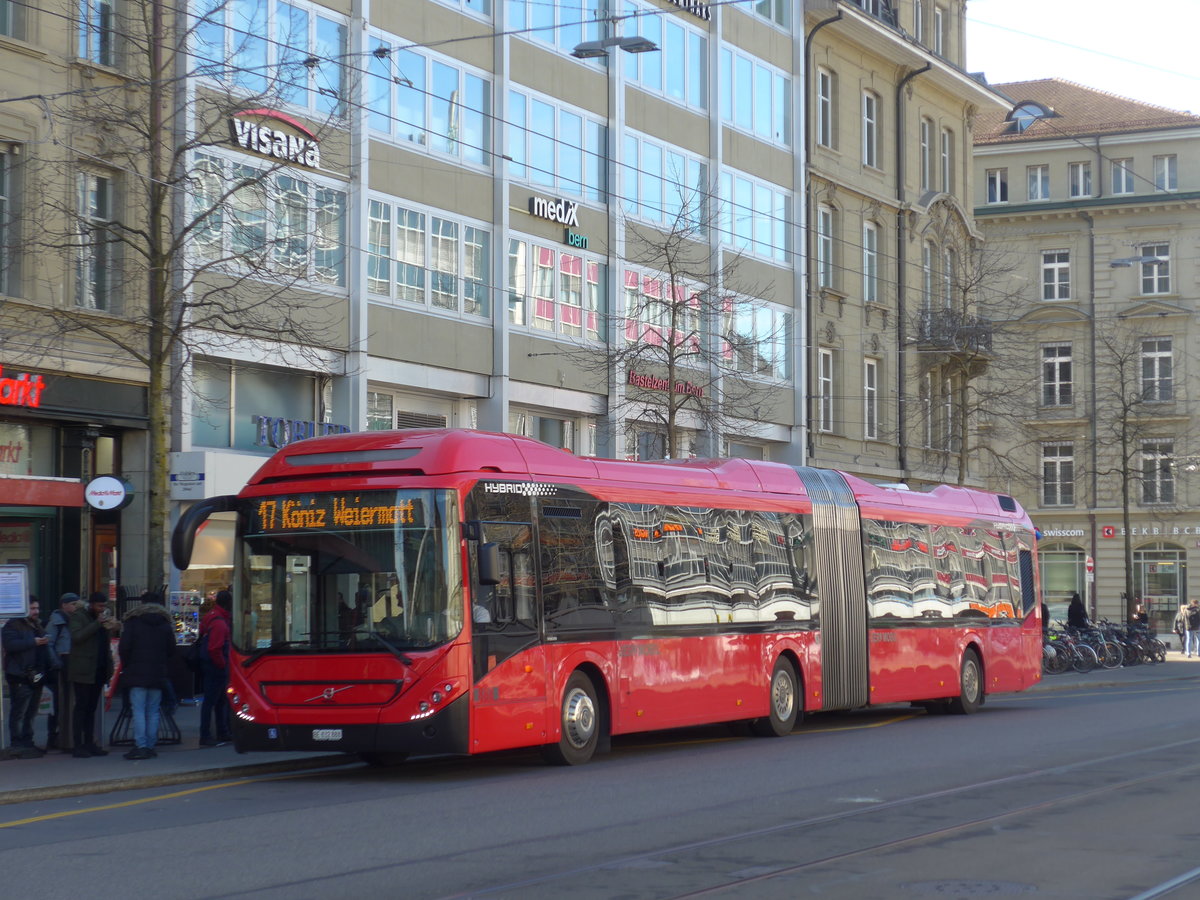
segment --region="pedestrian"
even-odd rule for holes
[[[1087,613],[1079,594],[1077,592],[1072,594],[1067,613],[1067,625],[1074,628],[1087,628],[1089,624]]]
[[[1193,653],[1200,657],[1200,601],[1192,599],[1187,607],[1187,656],[1191,657]]]
[[[46,685],[51,694],[52,704],[48,720],[48,736],[46,749],[69,750],[72,742],[70,721],[71,697],[68,669],[71,646],[69,619],[81,602],[79,595],[73,592],[67,592],[60,597],[59,606],[49,617],[46,628],[50,641],[48,646],[51,652],[52,671],[47,675]]]
[[[1187,621],[1188,617],[1187,613],[1188,607],[1186,603],[1181,603],[1172,624],[1172,631],[1179,637],[1180,643],[1180,653],[1187,654]]]
[[[19,758],[35,758],[44,754],[34,744],[33,725],[39,706],[44,678],[49,669],[48,638],[42,628],[39,619],[40,606],[36,599],[30,599],[26,618],[10,618],[0,630],[0,642],[3,648],[3,666],[10,697],[9,729],[12,754]]]
[[[112,677],[113,667],[110,638],[120,627],[107,608],[107,599],[104,593],[97,591],[89,595],[88,602],[72,614],[69,621],[72,647],[68,670],[74,701],[72,716],[73,734],[73,756],[80,758],[109,755],[96,741],[95,733],[98,703],[104,686]]]
[[[123,756],[129,760],[147,759],[157,756],[155,746],[157,739],[164,684],[168,676],[168,665],[175,648],[174,625],[158,594],[143,594],[143,602],[125,614],[118,650],[121,662],[120,686],[127,694],[131,712],[134,747]]]
[[[221,746],[232,741],[228,700],[225,695],[228,682],[228,668],[232,614],[232,595],[227,589],[217,592],[214,606],[201,623],[198,639],[200,646],[200,659],[203,690],[199,744],[206,747]]]

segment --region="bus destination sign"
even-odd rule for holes
[[[251,531],[255,533],[337,530],[360,528],[405,526],[419,524],[424,519],[420,499],[406,498],[399,502],[395,492],[354,492],[305,494],[261,499],[252,508]]]

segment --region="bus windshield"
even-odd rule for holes
[[[248,499],[239,517],[238,606],[234,615],[234,644],[244,653],[292,651],[354,651],[391,652],[404,659],[404,652],[437,646],[456,637],[463,627],[462,590],[455,492],[443,490],[375,490],[302,493]]]

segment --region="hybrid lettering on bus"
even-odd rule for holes
[[[746,721],[762,736],[787,734],[805,713],[906,702],[962,713],[978,710],[989,693],[1022,690],[1039,680],[1041,639],[1034,533],[1029,517],[1011,497],[952,486],[920,491],[876,484],[835,471],[737,459],[634,462],[578,457],[523,437],[460,429],[332,435],[289,445],[266,462],[239,495],[201,500],[182,516],[171,541],[175,564],[186,569],[197,528],[214,512],[236,513],[233,645],[230,686],[236,747],[241,751],[339,749],[379,762],[416,754],[464,754],[537,746],[555,763],[585,763],[615,735],[709,723]]]

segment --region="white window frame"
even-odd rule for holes
[[[614,65],[623,65],[626,82],[675,104],[699,111],[706,111],[710,105],[708,93],[709,39],[707,28],[694,26],[683,16],[664,16],[659,8],[625,0],[624,8],[630,27],[636,27],[636,33],[654,42],[660,48],[657,52],[641,53],[614,52],[608,59]],[[560,30],[569,35],[578,35],[578,22],[582,21],[589,36],[596,21],[602,21],[601,9],[594,0],[580,0],[569,0],[550,5],[568,10],[565,15],[560,9]],[[671,92],[670,77],[673,73],[682,73],[683,81],[679,95]],[[564,38],[560,35],[560,47],[569,53],[579,41],[574,37]],[[681,46],[676,47],[669,37],[671,29],[682,33]],[[544,41],[549,33],[534,33],[530,36]],[[603,66],[605,59],[591,60],[590,65]],[[540,5],[541,0],[530,0],[532,5]]]
[[[228,27],[224,24],[226,15],[234,15],[240,8],[223,0],[204,0],[193,14],[192,48],[194,68],[202,77],[237,91],[260,96],[274,96],[280,105],[313,114],[338,118],[345,116],[349,108],[351,76],[346,64],[349,47],[349,20],[344,16],[304,0],[262,0],[267,18],[262,22],[234,22]],[[304,47],[291,46],[280,32],[288,10],[294,10],[308,16]],[[341,47],[327,48],[321,36],[325,26],[340,30]],[[203,49],[212,46],[220,40],[219,59],[209,59]],[[303,102],[289,95],[289,88],[303,90]],[[239,59],[240,54],[254,52],[255,59]]]
[[[541,337],[593,343],[604,340],[606,332],[606,281],[609,276],[604,258],[593,253],[555,243],[551,240],[510,232],[504,249],[507,274],[505,287],[508,320],[515,329],[522,329]],[[568,300],[563,277],[578,278],[577,289]],[[579,273],[564,271],[564,257],[579,261]],[[565,309],[578,310],[579,323],[570,322],[564,314]],[[539,300],[550,303],[551,314],[547,317],[539,312]],[[543,266],[534,253],[552,255],[551,266]],[[519,256],[513,253],[519,248]]]
[[[193,203],[199,212],[219,198],[224,185],[235,183],[241,169],[254,173],[254,180],[241,189],[252,204],[244,203],[237,191],[222,199],[195,232],[191,250],[195,264],[237,271],[247,271],[245,261],[260,252],[255,246],[238,247],[239,235],[257,245],[256,233],[260,230],[263,256],[248,268],[264,279],[302,280],[305,290],[344,292],[348,283],[348,269],[351,263],[348,240],[349,220],[349,198],[345,183],[330,180],[309,170],[275,165],[268,160],[207,149],[193,157]],[[280,225],[299,210],[292,200],[303,197],[303,222],[294,222],[294,239]],[[301,255],[297,241],[303,241],[303,271],[288,270]],[[322,237],[336,232],[337,244],[322,244]],[[208,179],[215,181],[211,193],[204,188]],[[320,199],[333,200],[333,206],[321,205]],[[328,233],[321,223],[331,226]]]
[[[819,348],[818,353],[818,393],[817,430],[822,433],[833,433],[835,426],[835,357],[833,349]]]
[[[1141,345],[1141,398],[1146,403],[1162,403],[1175,400],[1174,391],[1173,341],[1170,336],[1143,338]]]
[[[735,247],[744,253],[777,263],[789,264],[791,260],[791,230],[788,226],[791,221],[792,193],[772,183],[752,177],[741,171],[725,168],[720,172],[719,187],[720,208],[719,212],[721,243]]]
[[[1145,505],[1162,505],[1175,503],[1175,481],[1172,463],[1174,459],[1174,442],[1169,439],[1151,439],[1142,441],[1140,453],[1141,457],[1141,479],[1142,487],[1141,502]]]
[[[931,48],[934,54],[944,57],[946,48],[946,11],[940,6],[935,5],[933,13],[933,45]]]
[[[1123,195],[1135,193],[1134,159],[1130,158],[1111,159],[1111,190],[1113,195]]]
[[[1071,299],[1071,270],[1070,251],[1065,249],[1041,251],[1041,280],[1043,301],[1062,301]]]
[[[948,128],[942,128],[941,133],[941,184],[943,192],[953,193],[955,184],[954,177],[954,132]]]
[[[990,205],[1008,203],[1008,171],[1005,167],[986,169],[985,177],[986,189],[986,203]]]
[[[726,298],[723,333],[736,336],[736,345],[726,340],[722,342],[722,354],[726,364],[730,369],[752,378],[781,382],[790,377],[791,365],[789,338],[792,328],[792,310],[776,304],[741,296]]]
[[[836,75],[833,71],[820,66],[817,71],[817,96],[816,141],[818,145],[831,149],[836,147]]]
[[[1049,165],[1041,164],[1027,167],[1027,200],[1032,201],[1050,200]]]
[[[368,261],[366,285],[369,295],[405,309],[422,309],[427,312],[460,317],[467,321],[490,321],[493,292],[490,287],[492,266],[495,250],[492,232],[488,224],[382,194],[371,194],[367,199],[368,227]],[[400,280],[403,271],[414,266],[401,255],[401,212],[406,220],[414,215],[422,217],[419,271],[421,276],[419,287]],[[437,298],[449,296],[449,292],[437,289],[438,282],[447,277],[454,278],[454,308]],[[454,245],[454,260],[448,260],[437,248],[452,240]],[[420,293],[419,299],[403,294],[414,289]],[[377,214],[386,211],[386,218]]]
[[[933,141],[934,125],[931,119],[922,116],[919,126],[919,172],[920,190],[925,193],[932,188],[933,180]]]
[[[77,38],[77,57],[100,66],[112,67],[116,65],[116,49],[115,0],[78,0],[78,10],[79,16]]]
[[[835,270],[834,265],[836,212],[833,207],[823,204],[818,207],[816,221],[816,275],[818,288],[833,288],[835,283]]]
[[[876,169],[880,168],[879,162],[880,140],[880,100],[879,95],[872,91],[866,89],[862,94],[862,115],[861,119],[862,129],[862,159],[863,165]]]
[[[934,243],[928,240],[923,242],[922,247],[921,273],[922,281],[921,305],[924,312],[932,311],[935,286],[935,273],[937,253]]]
[[[76,174],[78,237],[78,246],[76,252],[76,281],[75,302],[76,308],[106,312],[114,312],[116,285],[116,266],[119,244],[110,235],[111,224],[117,219],[117,180],[112,174],[83,170]]]
[[[879,374],[881,369],[879,360],[865,357],[863,375],[864,407],[864,438],[868,440],[878,440],[880,419],[879,412]]]
[[[880,268],[880,255],[881,227],[877,222],[868,221],[863,224],[862,241],[862,278],[863,300],[867,303],[881,303],[880,296],[881,273]]]
[[[463,165],[481,169],[491,168],[493,117],[492,108],[493,80],[490,73],[421,47],[403,37],[373,30],[368,41],[371,49],[363,88],[368,122],[372,135],[386,134],[391,142],[407,149],[458,162]],[[448,97],[438,95],[437,76],[447,71],[455,74],[455,84]],[[420,106],[420,121],[407,120],[409,105]],[[443,120],[446,133],[435,133],[435,122]],[[508,124],[510,134],[517,126]],[[477,108],[470,106],[474,96]]]
[[[1162,262],[1144,262],[1140,264],[1141,272],[1141,294],[1146,295],[1162,295],[1171,293],[1170,258],[1170,246],[1166,243],[1141,244],[1140,255],[1147,257],[1158,257]]]
[[[1074,401],[1073,390],[1073,352],[1070,342],[1041,345],[1041,355],[1042,407],[1065,407],[1072,406]]]
[[[726,125],[781,147],[790,147],[792,143],[791,99],[793,88],[793,81],[789,73],[731,45],[721,47],[719,56],[721,103],[721,118]],[[742,82],[748,79],[750,83],[748,91],[742,90]],[[749,105],[743,103],[741,98],[747,92],[749,96]]]
[[[1046,507],[1069,507],[1075,505],[1074,443],[1070,441],[1056,441],[1042,443],[1042,487],[1041,506]]]
[[[1160,192],[1174,192],[1178,190],[1178,181],[1177,177],[1178,157],[1174,154],[1154,155],[1153,162],[1155,191]]]
[[[1068,174],[1069,198],[1085,198],[1093,196],[1091,162],[1072,162],[1068,164]]]
[[[913,34],[917,41],[924,45],[926,40],[925,33],[925,0],[913,0]]]
[[[0,149],[0,295],[16,295],[15,255],[14,251],[15,237],[14,221],[16,217],[16,194],[12,170],[12,162],[19,144]]]
[[[707,160],[682,148],[627,129],[619,168],[623,209],[628,216],[701,236],[707,233],[706,226],[710,219],[705,205],[710,193]],[[657,191],[649,189],[657,181]]]

